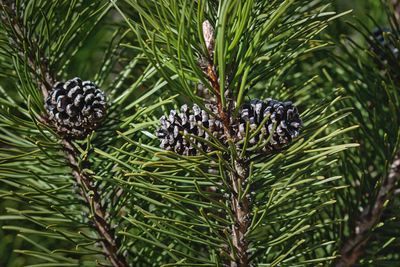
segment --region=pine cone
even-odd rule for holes
[[[186,104],[181,107],[181,113],[178,114],[176,110],[171,110],[167,119],[164,115],[160,118],[161,126],[157,128],[156,136],[158,137],[161,142],[160,147],[166,150],[173,151],[179,154],[187,156],[192,156],[201,154],[195,148],[182,134],[190,134],[198,136],[210,141],[210,135],[196,124],[201,125],[210,130],[213,135],[220,139],[223,134],[223,127],[221,121],[211,116],[205,111],[195,104],[193,107],[193,115]],[[190,136],[190,140],[205,152],[209,152],[213,150],[213,148],[202,142]],[[207,104],[206,107],[215,113],[217,109],[213,104]]]
[[[46,101],[45,106],[48,112],[50,118],[54,123],[57,128],[58,133],[64,136],[78,138],[83,137],[99,126],[100,122],[105,118],[106,108],[105,96],[102,90],[98,88],[96,84],[90,81],[83,81],[79,78],[75,78],[65,82],[57,82]]]
[[[300,128],[303,126],[296,107],[290,102],[281,102],[269,98],[266,103],[254,98],[248,106],[248,104],[243,107],[239,122],[239,128],[237,134],[238,138],[241,140],[245,137],[247,120],[250,122],[250,129],[256,129],[261,124],[265,117],[269,115],[269,117],[266,122],[262,127],[260,132],[255,136],[249,140],[248,147],[251,147],[255,145],[262,139],[261,143],[268,138],[273,129],[274,122],[276,122],[277,126],[270,140],[259,152],[263,152],[266,153],[276,151],[280,149],[286,144],[290,143],[294,139],[298,137]]]

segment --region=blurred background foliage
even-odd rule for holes
[[[108,16],[93,33],[89,37],[85,45],[72,59],[68,72],[85,79],[93,76],[102,66],[105,56],[104,52],[113,36],[115,30],[119,23],[123,23],[119,16],[116,12],[110,12]],[[353,21],[357,18],[360,20],[371,30],[375,28],[374,23],[367,16],[371,17],[376,21],[378,25],[387,25],[386,15],[378,0],[337,0],[332,2],[331,9],[337,12],[341,12],[352,9],[352,13],[332,22],[330,26],[326,30],[322,32],[322,36],[328,37],[332,39],[337,39],[342,35],[347,35],[359,42],[363,42],[362,36],[346,23],[346,20]],[[3,221],[0,221],[0,267],[12,267],[23,266],[36,263],[35,257],[26,257],[22,254],[11,253],[12,251],[29,246],[28,242],[17,235],[13,232],[9,232],[1,228]],[[6,208],[13,208],[20,209],[22,208],[14,205],[26,205],[22,203],[9,202],[7,199],[1,198],[0,207],[0,215],[5,214]],[[34,240],[46,247],[51,247],[50,242],[56,242],[50,239],[43,239],[41,240]],[[6,79],[0,79],[0,85],[5,88],[12,88],[13,84],[5,84]],[[379,235],[375,235],[370,242],[379,242]],[[316,65],[313,67],[322,71],[325,66]],[[325,57],[324,53],[314,55],[318,57]],[[307,61],[306,62],[300,67],[306,69]],[[142,92],[138,89],[137,94]],[[337,84],[333,87],[338,87]],[[6,188],[1,189],[6,190]]]
[[[372,17],[379,24],[383,25],[387,24],[387,18],[385,13],[381,5],[380,1],[372,0],[337,0],[333,1],[332,5],[335,11],[342,12],[348,10],[352,10],[351,14],[341,19],[335,21],[325,32],[325,34],[336,35],[344,34],[352,36],[356,35],[356,36],[360,35],[350,27],[344,22],[347,20],[354,21],[354,18],[358,18],[368,25],[371,29],[375,28],[372,21],[368,20],[367,17],[368,16]]]

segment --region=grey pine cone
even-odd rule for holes
[[[223,134],[223,127],[221,121],[211,116],[205,111],[195,104],[191,112],[186,104],[181,107],[180,114],[175,110],[171,110],[168,117],[164,116],[160,117],[161,127],[157,127],[156,135],[161,142],[160,147],[166,150],[173,151],[179,154],[187,156],[192,156],[200,154],[190,142],[185,138],[183,134],[190,134],[201,137],[207,140],[211,140],[209,134],[197,125],[201,125],[208,129],[213,135],[220,139]],[[204,151],[208,152],[212,151],[212,147],[190,136],[191,141]],[[216,113],[216,108],[211,104],[207,104],[206,107]]]
[[[98,88],[96,84],[90,81],[83,81],[79,78],[75,78],[64,82],[57,82],[54,86],[49,96],[46,100],[45,106],[49,115],[50,120],[52,120],[57,128],[58,133],[62,135],[76,138],[83,137],[99,126],[100,122],[105,118],[106,108],[105,96],[102,90]]]
[[[252,147],[260,142],[261,143],[268,138],[273,129],[274,123],[275,121],[277,124],[276,128],[269,142],[258,151],[266,153],[276,151],[280,149],[285,145],[289,143],[294,139],[298,137],[302,124],[297,108],[290,102],[281,102],[268,98],[266,102],[261,101],[257,99],[253,99],[250,103],[250,105],[245,104],[242,110],[239,122],[239,128],[237,133],[240,140],[245,137],[246,127],[247,120],[250,122],[250,129],[254,129],[258,127],[267,116],[270,116],[262,127],[260,132],[249,141],[248,147]]]

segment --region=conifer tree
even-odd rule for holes
[[[1,0],[0,68],[2,79],[0,83],[0,206],[2,231],[22,241],[3,262],[9,266],[299,266],[317,265],[348,266],[358,263],[374,266],[392,266],[400,262],[398,234],[399,226],[396,193],[400,173],[398,104],[400,32],[397,3],[382,2],[388,18],[387,26],[375,23],[375,32],[363,19],[350,24],[366,41],[359,43],[345,36],[341,39],[327,38],[322,34],[331,23],[348,13],[335,13],[329,0],[222,1],[214,0],[187,1],[183,0],[55,1]]]

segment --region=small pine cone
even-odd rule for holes
[[[106,108],[105,96],[102,90],[98,88],[96,84],[90,81],[83,81],[79,78],[75,78],[64,82],[57,82],[54,86],[46,101],[45,106],[49,115],[49,117],[54,123],[57,128],[58,133],[64,136],[78,138],[83,137],[99,126],[100,122],[105,118]]]
[[[275,121],[277,124],[276,129],[267,145],[261,148],[261,152],[267,153],[279,150],[285,145],[289,143],[294,139],[298,137],[300,128],[302,127],[302,121],[299,116],[297,108],[290,102],[281,102],[269,98],[266,103],[254,98],[250,104],[243,107],[239,123],[238,133],[237,134],[239,139],[243,139],[245,136],[247,120],[250,122],[250,129],[256,129],[264,119],[265,117],[269,115],[269,117],[266,122],[262,127],[260,133],[249,140],[248,147],[251,147],[257,144],[262,137],[262,143],[268,138],[273,129],[274,123]]]
[[[156,135],[161,142],[160,147],[166,150],[173,151],[179,154],[187,156],[194,156],[200,154],[192,144],[185,138],[183,134],[190,134],[201,137],[207,140],[211,140],[209,134],[197,125],[201,125],[210,130],[211,133],[219,139],[223,133],[222,123],[216,118],[211,116],[205,111],[195,104],[191,113],[186,104],[181,107],[181,113],[178,114],[176,110],[171,110],[168,119],[165,115],[160,118],[161,126],[157,128]],[[204,151],[208,152],[212,151],[212,147],[192,137],[189,137],[191,141]],[[216,110],[211,103],[205,106],[213,111]]]

